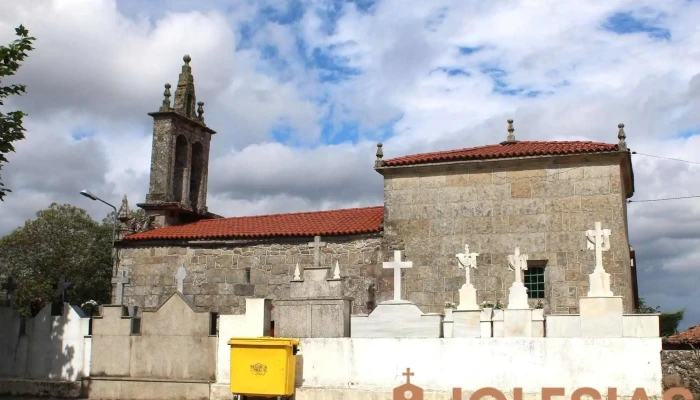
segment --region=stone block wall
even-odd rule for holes
[[[223,314],[240,314],[244,312],[246,297],[280,299],[289,297],[289,283],[293,277],[295,266],[298,262],[301,269],[312,266],[314,250],[308,244],[313,238],[264,242],[233,242],[201,244],[191,243],[186,245],[167,242],[136,245],[132,244],[119,250],[120,268],[126,270],[131,283],[124,287],[124,305],[137,305],[146,310],[151,310],[163,303],[176,289],[175,273],[180,265],[184,265],[189,274],[184,281],[184,294],[198,310],[216,312]],[[367,313],[371,304],[391,298],[391,293],[375,294],[381,275],[390,272],[381,270],[382,238],[376,235],[357,237],[321,237],[328,245],[322,248],[320,264],[331,268],[338,261],[346,295],[354,298],[352,313]]]
[[[695,345],[696,349],[691,348],[670,350],[665,349],[661,351],[661,362],[665,389],[673,387],[684,387],[692,391],[695,399],[700,399],[700,345]]]
[[[405,258],[414,262],[414,268],[405,270],[407,299],[416,302],[426,312],[440,311],[446,301],[459,301],[458,290],[465,281],[464,272],[458,269],[455,254],[463,252],[465,243],[470,245],[470,251],[479,253],[478,268],[472,272],[473,283],[478,291],[478,301],[501,299],[505,303],[515,274],[508,269],[507,258],[517,245],[531,260],[545,262],[545,309],[547,313],[578,313],[578,298],[587,295],[589,283],[588,276],[594,269],[594,252],[586,249],[585,231],[593,228],[596,221],[612,231],[610,251],[604,252],[604,267],[610,273],[613,293],[624,297],[625,312],[632,312],[633,296],[626,219],[626,199],[619,158],[614,155],[606,158],[577,160],[577,163],[556,161],[527,161],[487,163],[451,170],[404,168],[382,171],[385,177],[385,240],[403,242]],[[379,292],[392,291],[393,280],[380,280]]]

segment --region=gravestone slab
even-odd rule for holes
[[[546,326],[546,337],[551,338],[576,338],[581,337],[581,322],[580,315],[572,314],[562,314],[560,315],[548,315],[545,322]]]
[[[492,320],[493,316],[493,308],[486,308],[481,310],[480,317],[480,323],[481,337],[493,337],[493,324]]]
[[[579,299],[580,311],[581,337],[623,337],[623,300],[621,296],[609,297],[583,297]]]
[[[309,298],[296,300],[283,300],[275,302],[275,327],[276,335],[282,337],[307,338],[334,338],[350,336],[350,325],[349,321],[352,302],[350,298],[342,299]]]
[[[454,310],[453,313],[454,326],[453,331],[453,337],[482,337],[481,322],[481,310]]]
[[[545,325],[544,310],[542,309],[533,309],[532,312],[532,337],[545,337]]]
[[[494,309],[493,312],[492,321],[493,337],[504,337],[504,310],[500,309]]]
[[[509,309],[504,310],[503,329],[504,337],[532,337],[532,314],[531,310],[525,309]]]
[[[402,337],[423,338],[442,338],[442,330],[443,314],[424,314],[414,303],[403,300],[390,300],[378,304],[370,315],[357,315],[351,316],[352,329],[351,338],[398,338]]]
[[[275,335],[281,337],[310,338],[326,338],[349,337],[350,333],[350,312],[352,305],[352,299],[344,295],[343,284],[339,266],[337,262],[333,275],[329,278],[328,268],[317,266],[320,256],[320,247],[326,244],[320,241],[320,237],[316,237],[314,242],[308,244],[317,250],[318,256],[314,262],[314,266],[305,268],[300,272],[297,267],[290,283],[289,297],[274,301]]]

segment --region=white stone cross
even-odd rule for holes
[[[293,279],[294,281],[298,281],[301,280],[300,272],[299,263],[297,262],[294,273]]]
[[[321,242],[321,237],[319,236],[315,236],[314,238],[314,242],[310,242],[308,243],[309,247],[315,248],[314,249],[314,262],[313,266],[317,269],[320,265],[320,259],[321,247],[326,246],[327,243],[323,242]]]
[[[401,300],[401,268],[412,268],[412,262],[401,262],[401,251],[395,249],[394,254],[394,260],[389,262],[383,262],[383,268],[387,268],[394,269],[394,300]]]
[[[187,276],[187,272],[183,265],[181,265],[178,269],[176,273],[175,277],[177,281],[177,291],[181,293],[182,294],[184,294],[184,280]]]
[[[122,270],[119,273],[118,277],[112,279],[111,282],[116,285],[116,305],[122,305],[123,303],[124,289],[124,285],[130,283],[130,279],[126,277],[126,271]]]
[[[602,260],[602,252],[610,250],[610,243],[609,239],[611,235],[611,230],[607,229],[601,229],[601,222],[595,222],[595,229],[586,231],[587,243],[587,250],[595,250],[595,258],[596,260],[595,271],[598,272],[604,271]]]
[[[333,279],[339,279],[341,278],[340,275],[339,263],[336,259],[336,263],[334,271]]]
[[[515,271],[515,282],[522,283],[522,271],[527,270],[527,266],[528,254],[520,254],[520,250],[519,247],[515,247],[514,254],[508,256],[509,268],[511,271]]]
[[[461,269],[465,269],[466,275],[466,284],[470,286],[470,268],[477,269],[476,258],[480,253],[469,253],[469,245],[465,243],[465,252],[457,254],[456,256],[458,260],[458,267]]]

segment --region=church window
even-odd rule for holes
[[[202,180],[202,176],[204,160],[204,154],[202,143],[197,142],[192,145],[191,165],[190,186],[190,194],[189,192],[190,203],[193,209],[197,210],[198,206],[199,194]]]
[[[173,196],[175,201],[178,202],[182,201],[183,196],[184,176],[185,170],[187,166],[187,151],[188,143],[184,136],[179,135],[176,140],[175,163],[173,182]]]
[[[528,265],[528,269],[524,271],[524,284],[528,291],[528,297],[532,299],[541,299],[545,298],[545,266],[541,264],[537,265]]]

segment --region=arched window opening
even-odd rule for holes
[[[183,195],[184,177],[187,161],[187,139],[182,135],[178,135],[176,142],[175,159],[173,183],[173,197],[176,202],[181,202]]]
[[[204,163],[204,156],[203,147],[201,143],[197,142],[192,145],[190,184],[190,202],[194,210],[197,209],[202,182],[202,178]]]

